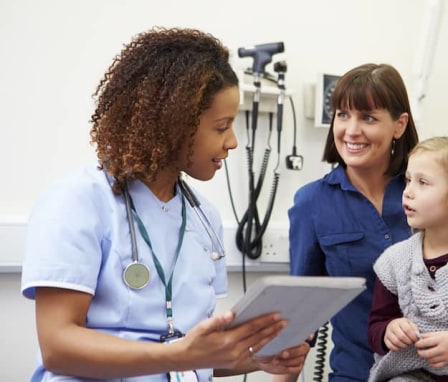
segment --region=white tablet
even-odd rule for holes
[[[236,314],[235,319],[229,327],[234,327],[252,318],[271,312],[280,312],[282,317],[288,321],[288,326],[281,331],[279,335],[258,351],[256,355],[267,356],[278,354],[283,350],[298,345],[304,341],[363,291],[366,287],[364,278],[352,277],[289,276],[284,275],[261,277],[255,281],[232,309]]]

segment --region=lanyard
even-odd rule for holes
[[[171,273],[167,284],[164,271],[152,247],[149,235],[135,208],[132,198],[130,197],[132,211],[133,211],[141,234],[145,242],[150,249],[157,272],[165,288],[166,313],[168,324],[168,329],[170,334],[174,333],[172,305],[172,283],[175,266],[180,252],[186,228],[186,209],[184,196],[181,194],[182,202],[182,223],[180,228],[178,241]]]

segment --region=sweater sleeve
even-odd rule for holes
[[[403,317],[398,301],[398,297],[389,291],[378,278],[376,278],[372,305],[369,317],[368,336],[369,343],[373,351],[381,355],[387,354],[388,350],[384,343],[384,337],[387,325],[394,319]]]

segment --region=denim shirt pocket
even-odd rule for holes
[[[325,254],[328,274],[334,276],[352,276],[360,271],[358,268],[358,261],[355,260],[362,256],[363,249],[360,241],[364,238],[364,232],[344,232],[342,233],[334,233],[322,235],[319,239],[321,247]]]

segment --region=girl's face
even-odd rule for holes
[[[219,91],[215,96],[211,107],[203,112],[200,118],[200,123],[196,133],[193,139],[193,153],[190,164],[187,163],[187,146],[186,144],[180,157],[182,158],[181,169],[194,178],[200,180],[208,180],[212,178],[217,170],[222,167],[222,162],[228,155],[229,150],[237,148],[237,140],[233,128],[233,123],[238,111],[240,100],[240,94],[238,86],[233,86]]]
[[[406,127],[408,119],[408,113],[403,113],[395,122],[392,118],[390,113],[385,109],[376,109],[364,112],[354,109],[349,109],[345,110],[337,109],[335,113],[333,128],[335,144],[338,152],[346,164],[348,169],[361,169],[365,170],[373,168],[378,168],[385,172],[388,167],[390,161],[392,140],[401,137]]]
[[[403,205],[407,218],[408,223],[412,228],[419,229],[441,229],[446,231],[448,228],[448,176],[446,170],[437,159],[437,153],[425,151],[418,151],[409,158],[406,174],[406,185],[403,195]]]

